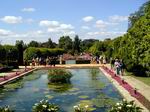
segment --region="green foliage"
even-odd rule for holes
[[[95,42],[93,46],[90,47],[89,52],[90,52],[94,55],[100,55],[101,53],[99,49],[100,49],[100,43],[99,42]]]
[[[20,41],[16,41],[16,45],[15,45],[18,51],[18,63],[19,65],[23,65],[23,58],[24,44],[22,40]]]
[[[7,91],[16,89],[21,88],[23,87],[24,81],[23,83],[20,79],[19,81],[17,81],[4,85],[4,87]]]
[[[48,78],[49,82],[54,83],[66,83],[70,81],[70,79],[72,76],[71,72],[67,71],[69,70],[63,69],[50,69],[48,72]]]
[[[99,41],[100,40],[92,39],[86,39],[82,41],[81,40],[80,48],[81,46],[81,51],[84,52],[89,50],[89,49],[94,43]]]
[[[0,46],[0,54],[4,54],[2,55],[0,55],[0,61],[2,61],[6,59],[6,52],[5,48],[1,45]]]
[[[32,109],[32,112],[58,112],[59,111],[59,107],[56,105],[48,102],[48,100],[41,100],[40,102],[35,104]]]
[[[27,48],[24,52],[24,59],[28,60],[32,60],[32,58],[41,57],[47,58],[45,57],[49,56],[55,56],[63,54],[64,50],[59,48],[50,49],[48,48],[40,48],[31,47]]]
[[[40,47],[47,48],[56,48],[57,44],[50,39],[52,38],[49,38],[48,41],[40,44]]]
[[[148,71],[150,71],[150,51],[150,18],[149,14],[150,10],[150,1],[146,3],[141,7],[145,7],[139,10],[143,10],[138,12],[138,13],[142,12],[138,18],[134,23],[133,21],[132,28],[131,26],[129,30],[128,28],[128,33],[125,35],[121,37],[114,40],[114,50],[113,54],[114,56],[118,55],[120,59],[121,58],[122,58],[127,66],[127,70],[136,73],[134,74],[143,75],[141,76],[147,75],[148,77]]]
[[[0,112],[13,112],[15,111],[11,110],[9,106],[4,106],[6,107],[0,107]]]
[[[131,101],[129,102],[125,100],[121,101],[123,102],[117,103],[115,104],[109,112],[142,112],[142,108],[139,107],[134,104],[134,101]]]
[[[74,39],[73,46],[73,51],[76,55],[77,54],[80,52],[80,45],[81,41],[78,36],[77,34]]]
[[[38,48],[32,47],[27,48],[24,52],[24,59],[27,60],[31,60],[36,57],[40,56],[40,50]]]
[[[73,45],[72,39],[68,36],[62,36],[61,38],[60,36],[59,42],[59,46],[58,44],[59,48],[65,49],[66,52],[70,52],[72,49],[72,43]]]
[[[123,60],[126,66],[126,69],[131,72],[132,72],[137,75],[144,76],[150,76],[150,1],[148,1],[136,12],[129,17],[129,21],[131,24],[129,27],[128,32],[124,35],[116,38],[112,40],[108,40],[108,39],[102,42],[96,42],[89,50],[92,54],[97,55],[104,54],[108,60],[111,57],[115,58],[119,58]]]
[[[28,47],[39,47],[39,43],[36,41],[31,41],[28,45]]]

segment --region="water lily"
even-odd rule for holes
[[[88,108],[90,106],[86,105],[85,108]]]
[[[132,107],[132,105],[128,104],[127,107]]]
[[[79,106],[74,106],[74,108],[77,108]]]
[[[121,107],[119,107],[117,108],[121,110]]]
[[[119,106],[120,104],[121,103],[117,103],[115,104]]]
[[[45,108],[48,106],[45,105],[41,105]]]

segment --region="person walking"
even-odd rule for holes
[[[120,61],[120,68],[121,74],[123,77],[124,73],[125,65],[122,59]]]
[[[113,58],[110,58],[110,61],[111,69],[114,69],[114,62],[115,62]]]

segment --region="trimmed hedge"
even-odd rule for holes
[[[50,48],[42,48],[31,47],[27,48],[24,52],[24,59],[27,60],[32,60],[34,58],[39,57],[46,58],[48,56],[55,56],[62,55],[64,52],[64,50],[60,48],[48,49]]]

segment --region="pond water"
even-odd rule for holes
[[[93,112],[107,112],[108,109],[110,109],[111,105],[118,101],[119,101],[123,98],[122,97],[117,90],[111,83],[103,74],[99,69],[67,69],[72,72],[73,76],[71,80],[70,84],[60,85],[54,85],[48,84],[48,80],[47,77],[48,71],[46,70],[38,70],[13,83],[5,85],[5,87],[4,88],[0,90],[0,106],[8,105],[17,112],[31,112],[32,108],[33,105],[43,99],[47,99],[50,101],[49,102],[57,104],[61,108],[61,112],[73,112],[73,106],[78,104],[85,105],[89,105],[89,107],[92,111]]]

